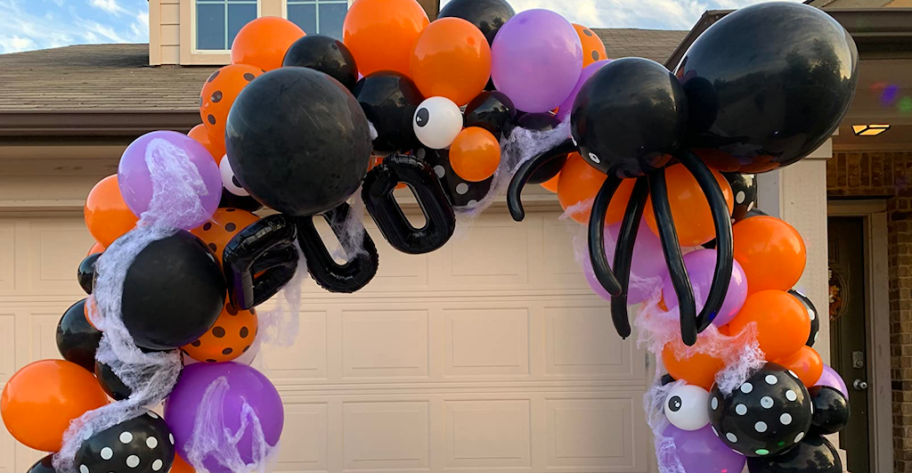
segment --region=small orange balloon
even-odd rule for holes
[[[688,357],[680,358],[680,354],[685,352],[685,346],[679,339],[665,345],[662,352],[662,359],[668,373],[676,380],[683,380],[690,384],[698,386],[709,391],[715,382],[715,375],[726,366],[722,360],[703,353],[698,353]],[[699,346],[700,341],[696,342]]]
[[[578,24],[573,25],[581,41],[583,52],[583,68],[595,62],[607,59],[607,54],[604,43],[593,31],[586,27]]]
[[[682,164],[675,164],[666,169],[667,192],[672,216],[680,245],[686,247],[698,246],[715,239],[715,234],[714,224],[708,200],[693,175]],[[733,192],[727,180],[717,171],[711,170],[723,193],[728,209],[728,216],[732,213],[734,206]],[[650,229],[658,236],[658,231],[651,199],[649,199],[644,210],[644,216]]]
[[[232,304],[228,302],[213,327],[199,339],[181,348],[191,357],[199,362],[213,363],[228,362],[236,359],[248,351],[252,345],[258,332],[258,320],[255,310],[237,310]]]
[[[583,224],[587,224],[595,198],[606,178],[605,174],[597,170],[586,162],[577,152],[570,154],[561,171],[558,183],[558,199],[563,209],[574,220]],[[622,220],[635,183],[635,179],[624,179],[611,200],[606,215],[606,224],[616,223]]]
[[[410,75],[410,58],[413,48],[421,33],[430,24],[427,15],[422,7],[414,0],[357,0],[352,4],[345,18],[343,26],[343,41],[354,57],[361,74],[365,76],[378,71],[394,71],[406,75]]]
[[[89,193],[84,209],[84,216],[86,225],[89,231],[98,243],[105,247],[109,246],[118,238],[133,229],[139,220],[126,205],[119,188],[116,175],[112,175],[101,180]]]
[[[262,72],[270,71],[282,67],[285,54],[289,47],[296,41],[305,35],[304,31],[291,21],[282,18],[266,16],[258,18],[246,24],[237,34],[231,48],[231,63],[249,65],[263,70]]]
[[[807,259],[805,244],[801,236],[791,225],[780,219],[769,216],[758,216],[740,221],[733,226],[733,243],[734,257],[742,267],[747,278],[749,293],[772,289],[786,291],[796,285],[804,270]]]
[[[466,181],[473,182],[483,181],[493,176],[499,165],[501,157],[500,145],[496,137],[488,131],[479,127],[468,127],[461,131],[450,146],[449,157],[451,166],[455,173]]]
[[[807,311],[798,299],[784,291],[778,290],[763,290],[749,295],[737,316],[729,324],[731,333],[736,336],[749,324],[756,323],[758,345],[765,355],[765,359],[769,361],[781,359],[790,356],[804,346],[811,332],[811,321]]]
[[[823,368],[824,364],[821,357],[818,352],[812,348],[807,346],[803,346],[796,352],[788,357],[774,362],[785,367],[795,373],[805,386],[809,388],[813,386],[820,378],[823,372]]]
[[[105,251],[105,246],[101,244],[96,242],[92,246],[87,254],[87,256],[92,256],[90,255],[101,253]]]
[[[218,208],[208,222],[192,230],[191,233],[200,238],[213,253],[220,262],[222,261],[222,255],[226,245],[236,234],[251,224],[259,220],[259,217],[252,213],[244,210],[232,208]]]
[[[560,178],[560,173],[559,173],[549,180],[542,183],[541,182],[541,186],[547,190],[553,193],[558,193],[558,186]]]
[[[257,77],[263,74],[263,70],[249,65],[228,65],[216,71],[208,78],[201,91],[200,115],[209,137],[210,142],[215,144],[216,152],[223,152],[217,157],[213,156],[219,163],[224,153],[225,131],[228,115],[235,100],[244,87]]]
[[[194,473],[197,471],[179,455],[181,454],[175,454],[173,463],[171,469],[169,473]]]
[[[104,406],[108,401],[104,392],[93,375],[79,365],[61,360],[44,360],[27,365],[10,378],[0,397],[0,414],[6,427],[15,439],[28,447],[45,452],[56,452],[60,450],[63,437],[71,422],[87,412]]]
[[[416,42],[410,58],[410,74],[414,82],[425,97],[441,96],[448,98],[460,106],[465,105],[483,91],[490,77],[491,71],[491,52],[490,47],[483,33],[474,25],[463,19],[454,17],[438,19],[425,28]]]
[[[210,153],[218,165],[225,154],[224,134],[219,135],[215,134],[222,139],[220,140],[215,136],[210,137],[209,133],[204,124],[199,124],[188,132],[188,136],[203,145]],[[223,124],[227,116],[222,120]]]

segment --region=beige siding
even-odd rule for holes
[[[179,64],[180,26],[180,0],[150,0],[149,6],[150,10],[150,65],[168,65]]]

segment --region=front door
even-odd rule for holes
[[[866,304],[864,221],[862,217],[830,217],[828,221],[829,244],[830,292],[829,312],[830,322],[831,366],[844,378],[849,390],[851,417],[846,429],[840,435],[840,447],[846,450],[848,458],[847,470],[853,473],[871,473],[869,458],[868,414],[869,410],[868,384],[874,379],[868,376]]]

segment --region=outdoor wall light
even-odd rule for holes
[[[876,136],[881,134],[890,129],[892,125],[886,124],[871,124],[869,125],[853,125],[853,131],[856,136]]]

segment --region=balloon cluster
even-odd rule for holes
[[[361,222],[366,211],[393,249],[417,255],[440,249],[454,235],[457,213],[474,215],[508,182],[507,201],[514,220],[523,220],[521,189],[531,181],[554,191],[569,218],[588,226],[589,258],[582,265],[595,292],[610,301],[613,322],[622,338],[631,335],[628,305],[642,304],[636,325],[668,372],[647,395],[657,404],[656,439],[660,466],[664,472],[738,472],[747,461],[752,473],[777,471],[830,472],[839,464],[832,446],[820,436],[841,430],[848,416],[846,387],[813,349],[818,322],[812,302],[794,290],[806,262],[804,242],[791,225],[757,211],[754,173],[771,171],[801,160],[830,136],[851,103],[857,76],[857,53],[851,37],[831,17],[812,7],[787,3],[760,4],[728,15],[699,37],[674,72],[640,57],[610,60],[597,34],[546,9],[516,13],[505,0],[452,0],[432,23],[415,0],[355,0],[344,21],[344,40],[306,33],[286,19],[262,17],[242,27],[231,49],[232,64],[213,72],[199,95],[201,123],[187,134],[159,130],[136,139],[125,151],[116,175],[105,178],[88,194],[85,224],[98,243],[77,270],[78,281],[90,296],[65,312],[58,329],[58,345],[66,361],[41,361],[12,376],[1,398],[3,419],[15,438],[34,449],[59,453],[51,463],[63,473],[186,471],[265,471],[282,431],[284,417],[277,389],[249,364],[256,353],[261,321],[256,309],[304,272],[330,292],[352,293],[366,286],[378,272],[379,252]],[[426,223],[417,228],[406,218],[393,192],[404,185],[414,193]],[[326,246],[312,220],[324,218],[343,247],[334,254]],[[164,419],[146,409],[164,400]],[[253,213],[265,206],[276,212],[262,219]],[[117,410],[116,423],[98,418]],[[51,468],[47,458],[32,469]]]

